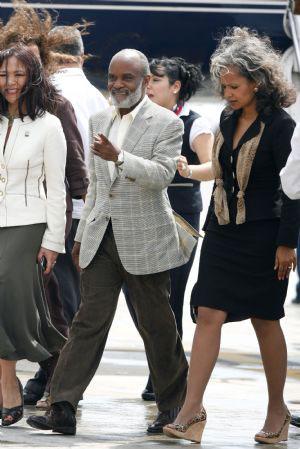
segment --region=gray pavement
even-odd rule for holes
[[[69,447],[88,448],[98,447],[102,449],[127,447],[131,449],[153,448],[183,447],[191,443],[174,440],[169,440],[162,436],[148,437],[145,432],[146,425],[155,417],[156,409],[155,404],[143,402],[139,396],[146,380],[147,368],[144,352],[140,349],[117,349],[113,347],[114,335],[118,336],[119,330],[115,322],[102,363],[85,394],[78,411],[78,429],[76,437],[55,435],[50,432],[40,432],[27,427],[25,420],[10,428],[0,428],[0,447],[33,448],[43,448],[52,447],[65,448]],[[230,335],[225,338],[226,346],[222,345],[219,361],[214,371],[211,382],[207,390],[205,402],[208,413],[208,422],[204,433],[201,447],[219,449],[236,448],[251,448],[255,446],[253,436],[263,423],[266,403],[266,387],[259,355],[255,343],[255,339],[239,323],[236,327],[234,340]],[[286,397],[288,405],[292,411],[300,411],[300,393],[299,389],[300,369],[300,307],[289,305],[287,309],[287,316],[285,320],[292,332],[287,334],[290,354],[288,376],[286,388]],[[300,429],[291,427],[289,442],[276,446],[292,449],[300,449]],[[32,373],[36,365],[26,362],[19,362],[19,374],[23,383]],[[121,302],[116,320],[123,318],[127,322],[126,312]],[[26,416],[35,412],[34,407],[27,407]]]
[[[143,402],[140,398],[140,394],[145,384],[147,376],[147,366],[142,343],[130,320],[125,303],[124,298],[120,298],[118,309],[101,364],[92,382],[86,391],[78,412],[78,428],[76,437],[69,437],[33,430],[26,425],[25,419],[10,428],[0,428],[0,448],[45,448],[49,447],[66,448],[97,448],[101,449],[118,448],[140,449],[145,448],[166,449],[170,447],[184,447],[191,443],[167,439],[163,436],[150,437],[145,434],[146,425],[156,416],[155,404]],[[224,325],[221,353],[206,394],[205,403],[208,413],[208,421],[203,437],[201,447],[219,449],[237,449],[258,447],[253,440],[253,436],[263,423],[267,397],[264,377],[256,340],[249,322]],[[292,277],[285,317],[282,322],[287,338],[289,357],[288,377],[286,387],[286,400],[291,411],[300,412],[300,306],[290,304],[297,276]],[[184,311],[184,328],[185,332],[183,342],[189,357],[194,326],[188,316],[188,303]],[[294,449],[300,449],[300,430],[291,426],[289,442],[272,447]],[[18,371],[23,384],[30,377],[36,368],[35,364],[23,361],[18,364]],[[195,267],[188,288],[188,294],[197,273]],[[27,407],[25,417],[36,412],[34,407]]]

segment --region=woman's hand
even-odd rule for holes
[[[81,269],[79,265],[79,260],[80,246],[81,246],[80,242],[77,242],[75,241],[72,252],[72,258],[75,265],[79,273],[81,270]]]
[[[177,169],[180,175],[183,177],[187,178],[191,173],[186,157],[180,155],[177,161]]]
[[[278,278],[279,280],[283,280],[286,278],[288,278],[291,270],[295,271],[297,263],[296,258],[296,253],[294,249],[287,247],[283,246],[279,246],[277,249],[275,259],[275,263],[274,270],[278,270]]]
[[[45,257],[47,263],[46,264],[46,268],[44,272],[45,275],[50,274],[50,273],[54,266],[59,253],[45,248],[41,247],[37,257],[38,262],[40,265],[42,257]]]

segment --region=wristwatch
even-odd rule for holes
[[[116,166],[119,167],[124,163],[124,153],[125,152],[121,151],[120,152],[118,155],[117,161],[115,163]]]

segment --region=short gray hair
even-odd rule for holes
[[[55,52],[73,56],[83,56],[84,52],[84,46],[81,34],[79,30],[75,27],[71,26],[56,26],[50,31],[49,35],[54,41],[53,47],[51,45],[51,50]]]
[[[258,89],[256,94],[258,111],[263,110],[269,107],[289,107],[295,100],[295,92],[292,86],[285,80],[280,61],[281,54],[272,47],[269,37],[259,37],[257,33],[246,28],[232,27],[221,40],[219,45],[213,54],[211,58],[210,70],[212,79],[215,83],[218,90],[222,95],[222,87],[220,81],[220,77],[233,66],[241,75],[250,80],[256,82]]]
[[[114,55],[112,59],[119,56],[123,56],[128,59],[138,57],[138,58],[140,62],[141,70],[141,74],[143,77],[149,75],[150,75],[150,71],[149,62],[146,56],[141,51],[134,49],[123,49]]]

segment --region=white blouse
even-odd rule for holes
[[[189,140],[190,147],[195,153],[195,149],[193,147],[193,143],[196,138],[200,135],[203,134],[207,134],[214,135],[211,124],[210,123],[207,119],[201,116],[196,119],[195,119],[193,123],[190,131]],[[179,117],[184,116],[188,116],[190,112],[190,107],[188,103],[184,103],[184,105],[179,115]]]
[[[280,174],[282,186],[283,190],[288,197],[292,199],[300,199],[300,123],[296,126],[291,142],[292,150],[287,161],[286,166],[282,169]]]

